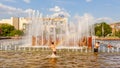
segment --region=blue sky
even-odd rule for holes
[[[111,19],[115,21],[120,21],[120,0],[0,0],[0,19],[5,18],[10,18],[12,16],[16,16],[18,17],[26,15],[24,14],[26,13],[33,10],[38,10],[45,15],[53,13],[53,12],[49,10],[53,8],[56,6],[61,10],[66,12],[70,14],[71,17],[77,14],[82,16],[83,15],[86,13],[90,14],[96,18],[109,19]]]

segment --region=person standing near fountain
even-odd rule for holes
[[[100,42],[96,42],[94,48],[94,52],[98,52],[98,48],[100,47]]]
[[[108,44],[107,46],[109,49],[113,47],[112,45]]]
[[[56,54],[56,47],[54,42],[52,42],[50,46],[50,47],[52,50],[52,56],[55,56]]]

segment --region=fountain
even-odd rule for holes
[[[94,35],[93,25],[91,22],[93,21],[92,18],[88,18],[88,15],[85,14],[84,16],[80,17],[81,16],[76,16],[74,21],[68,21],[68,18],[64,17],[51,17],[53,16],[44,17],[38,12],[33,12],[33,14],[30,14],[29,18],[30,20],[28,27],[26,30],[26,37],[20,40],[4,41],[0,41],[0,68],[31,68],[29,67],[36,68],[49,68],[47,67],[56,68],[81,68],[79,67],[86,68],[93,68],[97,66],[97,68],[100,67],[105,67],[109,68],[120,67],[119,61],[120,61],[120,45],[118,42],[120,41],[112,41],[112,43],[108,42],[110,41],[95,40]],[[57,49],[57,55],[61,56],[59,57],[61,58],[47,58],[45,57],[51,53],[49,48],[47,47],[50,45],[51,41],[53,41],[56,43]],[[93,51],[90,49],[94,46],[91,45],[94,44],[95,41],[103,42],[99,50],[101,52],[107,52],[105,53],[89,53]],[[114,45],[113,48],[107,48],[107,45],[105,45],[109,43],[112,45]]]
[[[91,15],[85,14],[82,16],[77,15],[72,18],[72,20],[68,20],[70,19],[62,14],[58,14],[58,15],[53,17],[52,15],[43,16],[39,11],[35,12],[35,10],[33,13],[29,14],[28,20],[29,18],[29,23],[26,27],[26,33],[24,38],[20,40],[12,40],[12,42],[7,42],[9,41],[2,42],[1,40],[0,49],[1,50],[13,50],[18,51],[16,50],[30,51],[32,50],[37,51],[41,50],[42,51],[47,50],[45,51],[49,50],[49,46],[52,41],[54,41],[57,47],[57,51],[66,51],[71,52],[71,51],[88,52],[92,52],[93,48],[93,44],[98,41],[100,42],[102,47],[99,48],[100,52],[119,52],[120,50],[119,44],[119,40],[117,41],[113,41],[115,40],[111,41],[113,42],[109,41],[95,40],[94,31],[94,19]],[[109,43],[115,47],[109,49],[107,48],[107,44],[109,44]],[[66,49],[68,50],[65,50]]]
[[[40,47],[45,48],[46,46],[46,48],[50,45],[51,41],[54,41],[57,47],[57,49],[82,49],[79,47],[83,47],[83,49],[90,49],[92,48],[92,44],[94,37],[93,38],[94,34],[94,30],[92,29],[94,29],[93,25],[94,25],[93,21],[93,17],[87,14],[86,14],[83,16],[82,17],[78,16],[78,15],[73,18],[74,19],[73,21],[69,21],[69,19],[62,14],[58,14],[58,15],[54,17],[49,15],[50,16],[43,17],[41,13],[39,11],[35,12],[35,10],[33,13],[29,15],[29,24],[27,29],[26,30],[26,37],[25,42],[23,46],[30,47]]]

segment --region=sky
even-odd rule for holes
[[[38,10],[43,16],[52,14],[57,12],[62,13],[63,13],[67,16],[71,18],[76,15],[84,16],[82,15],[87,14],[89,14],[95,18],[99,20],[106,20],[110,22],[113,22],[120,21],[120,0],[0,0],[0,19],[14,17],[22,17],[27,16],[27,14],[35,10],[36,11]]]

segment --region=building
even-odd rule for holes
[[[30,21],[32,21],[30,18],[18,17],[12,17],[9,19],[4,19],[0,20],[0,23],[6,23],[12,25],[17,29],[19,30],[23,30],[26,29],[26,28]],[[44,26],[45,24],[46,26],[47,27],[51,27],[55,24],[56,25],[65,24],[67,21],[68,23],[67,18],[63,18],[57,17],[59,18],[48,18],[36,19],[33,21],[37,20],[42,20]],[[48,23],[51,22],[51,24]]]
[[[118,23],[114,23],[110,24],[110,25],[112,29],[112,35],[114,35],[116,31],[120,31],[120,22],[116,22]]]
[[[13,25],[12,20],[10,19],[2,19],[1,21],[0,19],[0,23],[6,23],[12,25]],[[12,17],[11,16],[11,18],[12,18]]]
[[[0,20],[0,23],[6,23],[14,26],[15,28],[16,29],[21,30],[25,29],[25,25],[30,22],[29,21],[27,18],[22,17],[18,18],[20,17],[12,17],[9,19],[4,19]]]

